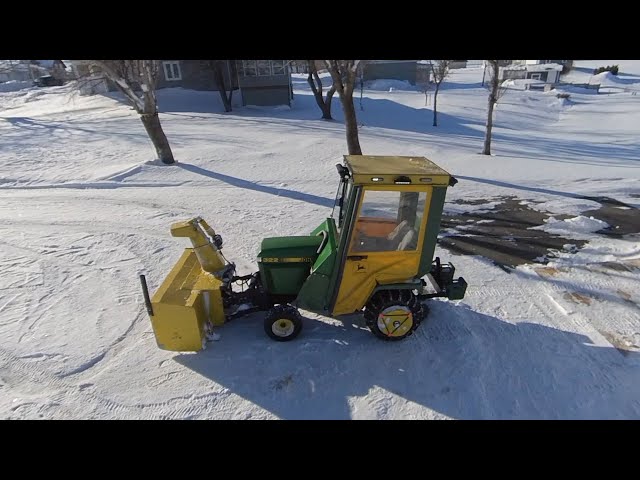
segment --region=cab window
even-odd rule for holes
[[[364,195],[352,238],[350,251],[355,252],[416,251],[419,236],[421,223],[424,213],[427,196],[427,192],[409,192],[365,190]]]

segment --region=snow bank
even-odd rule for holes
[[[488,202],[483,204],[446,203],[444,209],[447,214],[455,214],[476,213],[480,213],[490,211],[492,210],[503,202]]]
[[[266,106],[254,105],[247,105],[244,107],[251,110],[266,111],[272,111],[291,110],[291,107],[287,105]]]
[[[559,220],[554,217],[551,217],[547,219],[545,224],[537,227],[532,227],[531,230],[542,230],[552,234],[567,235],[577,238],[576,234],[589,234],[609,227],[609,225],[605,222],[595,218],[593,216],[587,217],[581,215],[569,219]]]
[[[365,87],[366,89],[391,92],[395,90],[417,91],[417,88],[415,86],[411,85],[408,81],[404,81],[391,79],[377,79],[379,80],[365,81]]]

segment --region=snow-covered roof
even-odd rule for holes
[[[533,64],[521,65],[523,64],[515,65],[510,65],[502,68],[508,70],[525,70],[531,72],[541,72],[553,70],[558,71],[562,71],[563,67],[562,65],[553,63],[555,64]]]

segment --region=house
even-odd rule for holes
[[[23,82],[30,82],[39,77],[49,75],[48,70],[40,66],[32,60],[2,60],[0,63],[0,82],[14,81]]]
[[[418,60],[416,67],[416,85],[422,85],[422,86],[430,84],[433,80],[432,75],[432,64],[427,60]]]
[[[28,61],[20,60],[0,60],[0,83],[11,81],[25,82],[33,80],[30,70]]]
[[[292,94],[290,71],[287,60],[219,60],[222,64],[222,71],[226,89],[240,90],[243,105],[257,105],[261,106],[278,105],[290,105]],[[215,60],[160,60],[156,89],[178,87],[195,90],[214,91],[219,90],[214,71]],[[117,87],[99,74],[99,70],[87,61],[74,61],[74,69],[77,78],[94,78],[94,83],[90,89],[90,93],[96,93],[102,91],[116,91]],[[104,85],[95,84],[95,79],[101,79]]]
[[[499,76],[499,80],[516,79],[526,79],[537,80],[544,83],[553,84],[558,82],[560,74],[563,70],[563,66],[559,64],[513,64],[500,69]]]
[[[466,68],[467,66],[467,60],[450,60],[449,69],[455,69]]]
[[[236,60],[238,84],[240,91],[243,105],[269,106],[282,105],[290,105],[293,97],[293,92],[289,62],[285,60],[240,60]]]
[[[368,60],[363,63],[362,72],[362,78],[365,82],[368,81],[383,79],[406,81],[415,86],[417,81],[418,60]]]
[[[309,74],[309,65],[308,60],[289,60],[289,66],[291,73],[305,74]],[[318,72],[319,73],[327,69],[324,60],[314,60],[315,67]]]
[[[216,60],[162,60],[160,63],[160,71],[158,75],[156,88],[166,88],[181,87],[186,89],[212,91],[219,91],[214,72],[215,64]],[[237,75],[235,68],[235,62],[231,60],[220,60],[221,64],[225,86],[227,90],[231,89],[235,90],[238,88]]]
[[[519,65],[534,65],[557,64],[562,65],[563,68],[561,73],[566,73],[572,68],[573,64],[573,60],[512,60],[510,64]]]

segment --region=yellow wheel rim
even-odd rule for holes
[[[377,326],[382,333],[390,337],[399,337],[404,335],[409,332],[413,325],[413,315],[410,309],[404,306],[390,306],[384,310],[378,315]]]
[[[292,320],[284,318],[278,319],[272,323],[271,329],[274,334],[279,337],[286,337],[291,335],[295,331],[295,326]]]

